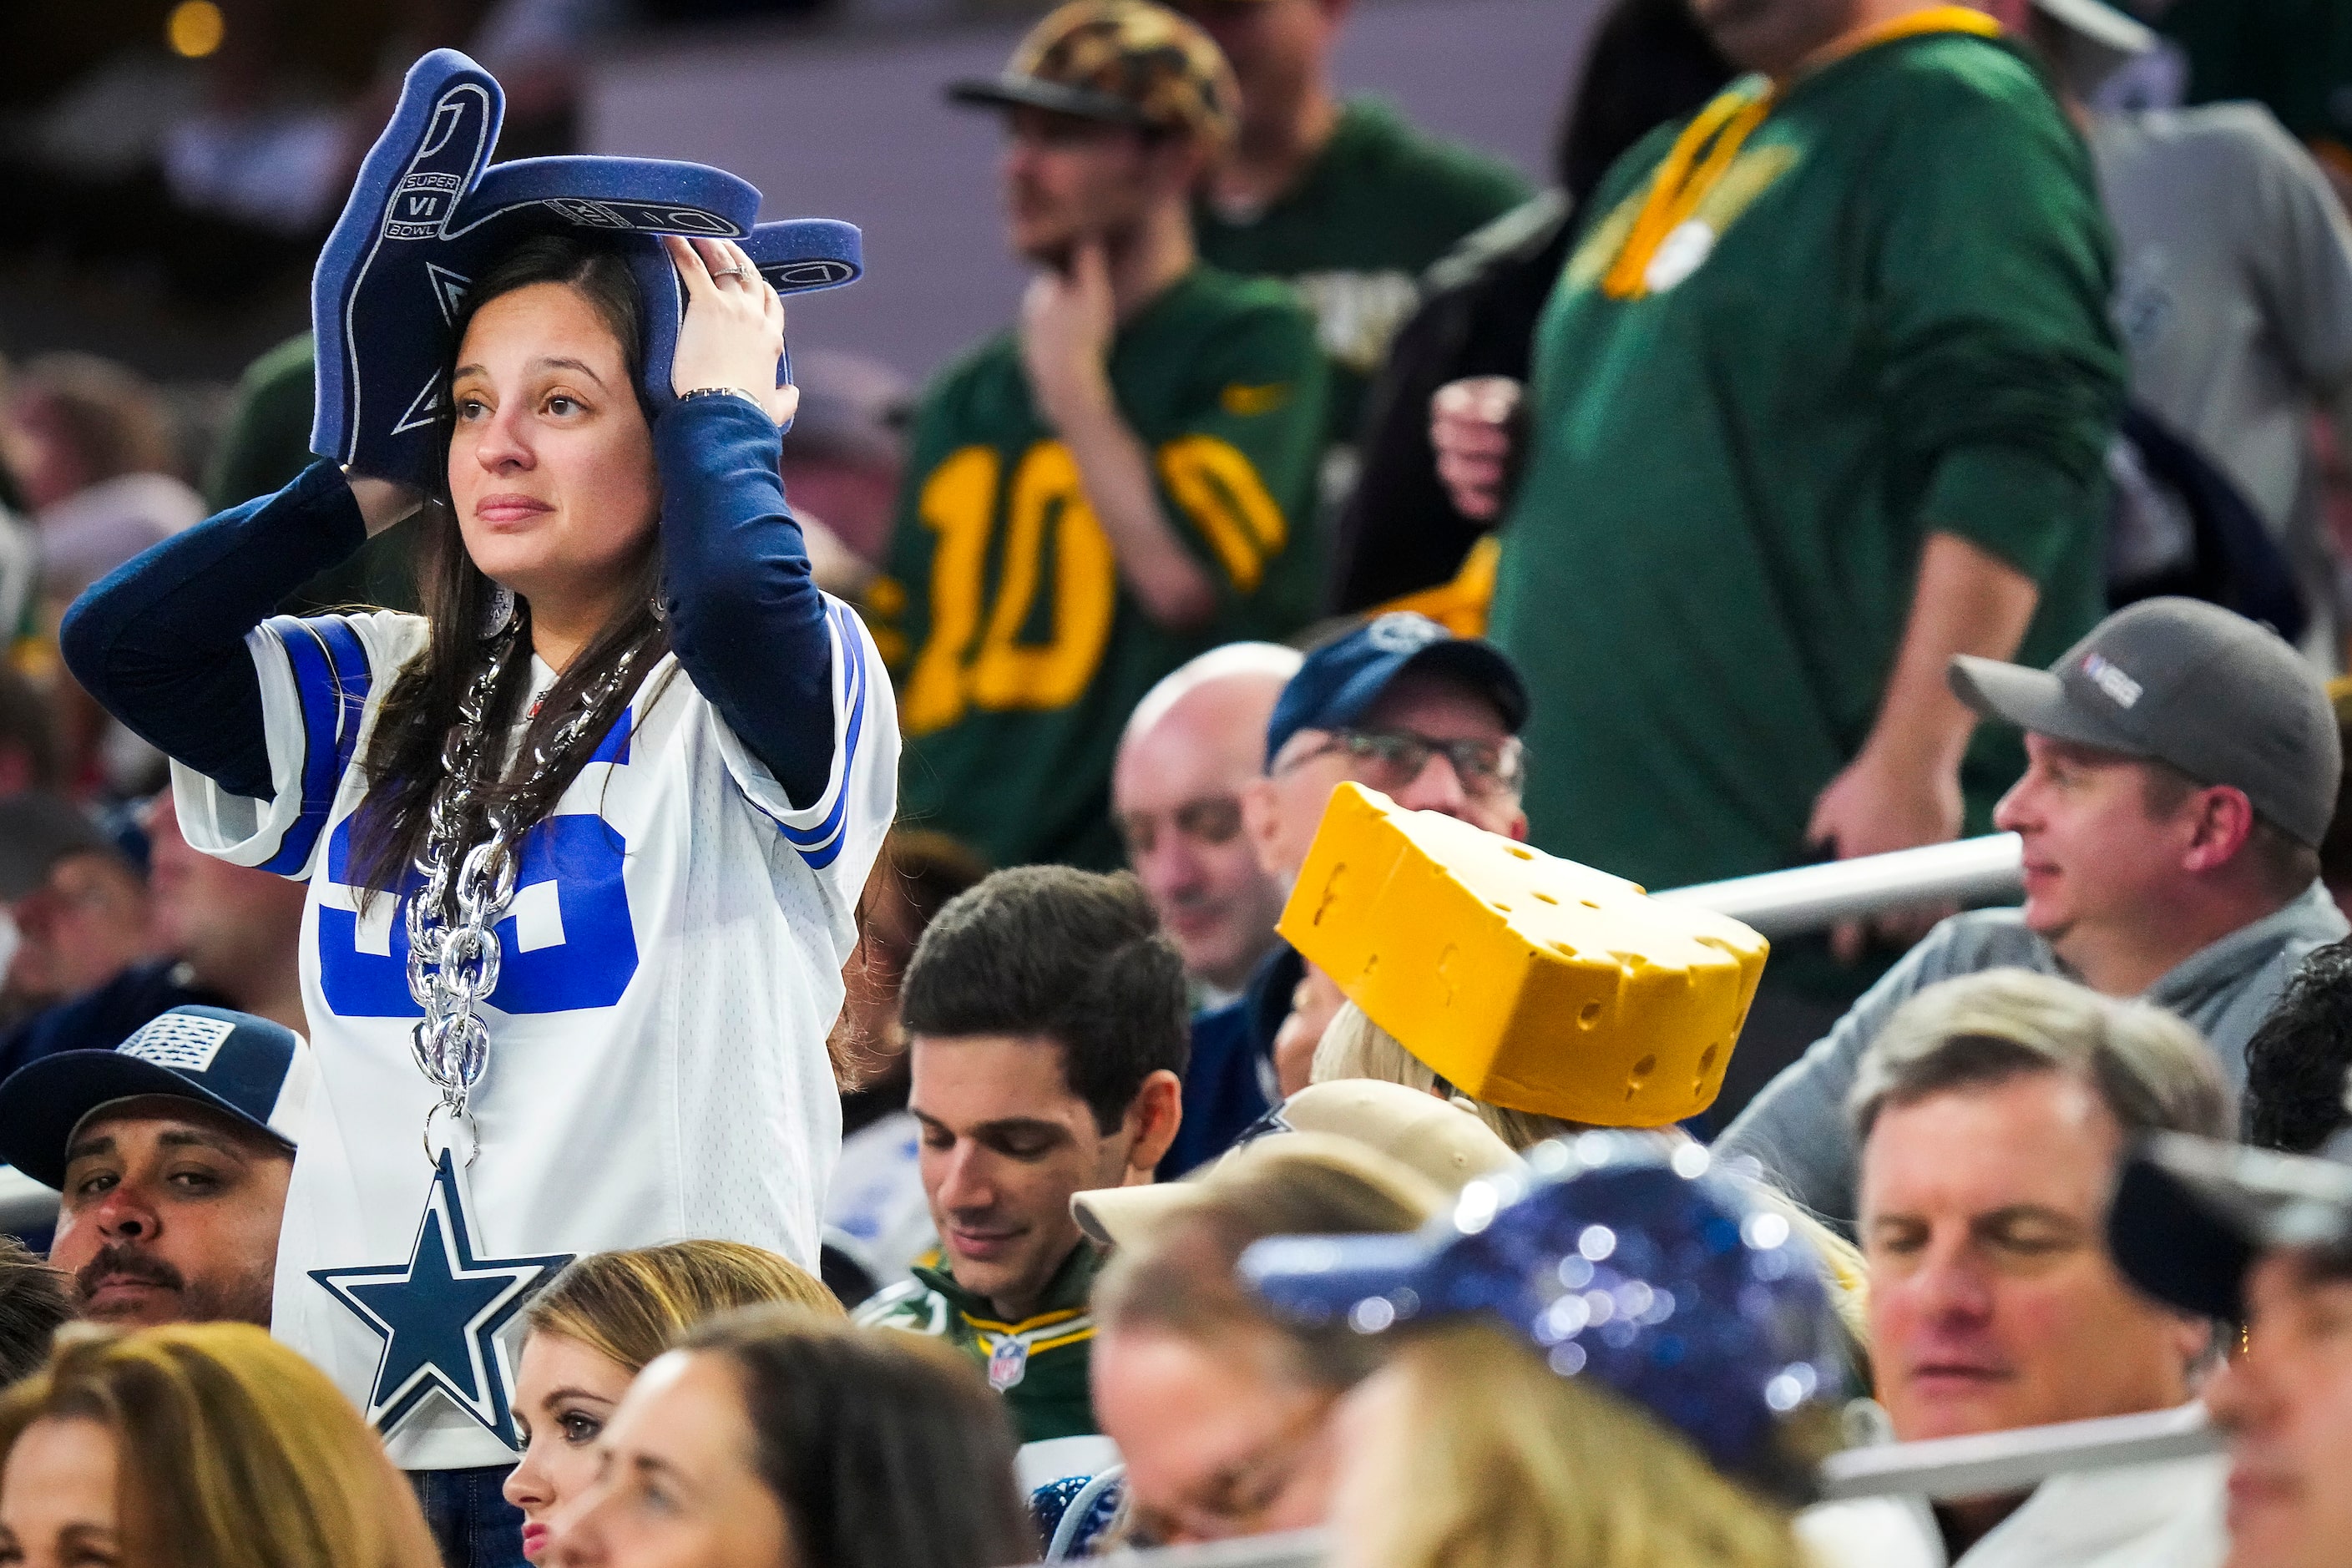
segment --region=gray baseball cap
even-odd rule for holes
[[[1947,678],[1956,694],[1976,711],[2037,733],[2107,752],[2163,762],[2203,784],[2243,790],[2257,814],[2305,846],[2318,846],[2333,816],[2342,763],[2339,729],[2321,680],[2294,648],[2269,628],[2211,604],[2180,597],[2158,597],[2138,602],[2110,616],[2045,671],[1966,655],[1954,658]]]

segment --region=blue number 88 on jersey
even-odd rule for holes
[[[520,847],[516,896],[496,931],[501,949],[500,980],[488,1005],[513,1016],[612,1006],[621,998],[639,964],[624,878],[625,843],[613,827],[593,813],[553,816],[528,830]],[[421,1016],[407,984],[406,901],[423,884],[413,871],[396,898],[379,893],[361,914],[362,892],[347,885],[352,821],[338,825],[329,843],[317,928],[321,990],[338,1016]]]

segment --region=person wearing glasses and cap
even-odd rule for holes
[[[2153,1137],[2125,1167],[2108,1222],[2108,1240],[2126,1276],[2161,1302],[2244,1327],[2237,1352],[2203,1391],[2204,1404],[2230,1438],[2227,1568],[2346,1568],[2352,1563],[2352,1489],[2344,1484],[2345,1455],[2352,1449],[2352,1144],[2340,1133],[2319,1156],[2284,1154],[2179,1134]]]
[[[1265,735],[1265,773],[1242,792],[1243,824],[1263,870],[1286,898],[1338,784],[1353,781],[1381,791],[1404,809],[1436,811],[1517,840],[1527,834],[1519,796],[1527,765],[1518,733],[1530,711],[1527,687],[1508,658],[1483,640],[1457,637],[1426,616],[1398,611],[1377,617],[1309,654],[1277,699]],[[1219,1153],[1282,1096],[1306,1087],[1315,1045],[1343,1000],[1336,987],[1279,941],[1256,967],[1239,1000],[1195,1018],[1183,1121],[1160,1174],[1171,1178]]]
[[[2005,966],[2065,975],[2111,997],[2140,997],[2180,1016],[2205,1036],[2233,1094],[2245,1084],[2247,1044],[2304,957],[2348,929],[2318,876],[2317,848],[2334,814],[2342,756],[2336,723],[2318,678],[2291,646],[2269,629],[2210,604],[2166,596],[2114,613],[2045,671],[1970,657],[1952,661],[1951,689],[1975,712],[2024,730],[2029,767],[1995,808],[1994,825],[2023,838],[2023,906],[1968,911],[1941,921],[1798,1061],[1771,1081],[1728,1128],[1717,1147],[1756,1156],[1806,1205],[1832,1217],[1854,1215],[1855,1144],[1844,1109],[1864,1054],[1907,997],[1939,980]]]
[[[1222,642],[1287,637],[1313,617],[1320,571],[1311,526],[1327,379],[1311,315],[1282,284],[1238,278],[1199,262],[1188,204],[1198,176],[1233,132],[1236,91],[1224,60],[1204,33],[1172,12],[1140,0],[1076,0],[1036,24],[999,76],[954,84],[951,98],[1003,111],[1009,137],[1002,171],[1011,247],[1034,269],[1015,330],[996,335],[946,371],[921,400],[886,574],[867,589],[866,606],[895,675],[908,751],[902,780],[906,810],[981,848],[997,867],[1051,860],[1106,870],[1121,863],[1107,801],[1119,728],[1156,680]]]

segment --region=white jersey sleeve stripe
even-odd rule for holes
[[[840,757],[827,792],[832,805],[824,821],[804,829],[779,820],[780,832],[818,869],[829,864],[838,848],[849,795],[844,785],[852,773],[865,724],[867,674],[861,640],[843,621],[849,612],[845,605],[834,605],[827,609],[835,657],[845,673],[847,689],[845,700],[848,721]]]
[[[793,805],[765,769],[727,731],[723,740],[731,769],[747,800],[771,822],[812,870],[827,870],[846,847],[862,837],[858,816],[874,806],[873,771],[886,768],[895,783],[898,742],[888,685],[876,677],[878,658],[856,613],[838,601],[827,601],[835,667],[836,743],[825,794],[806,808]],[[882,806],[886,827],[890,791],[885,790]]]
[[[301,707],[303,752],[299,808],[273,854],[260,863],[260,868],[282,875],[299,875],[309,862],[324,828],[344,773],[352,758],[372,677],[365,652],[350,626],[336,617],[309,621],[283,616],[265,624],[283,650],[292,671]]]
[[[360,739],[380,650],[364,627],[341,616],[306,620],[280,616],[256,626],[245,639],[258,679],[271,776],[271,794],[262,800],[237,795],[175,761],[172,765],[177,815],[192,847],[229,861],[299,879],[307,876]],[[387,616],[369,619],[406,620]]]

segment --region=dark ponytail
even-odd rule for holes
[[[438,456],[423,513],[417,586],[430,627],[428,647],[401,673],[382,706],[362,765],[369,780],[369,797],[354,817],[352,883],[372,893],[396,890],[426,841],[430,799],[443,774],[442,748],[466,693],[491,650],[480,634],[495,586],[470,561],[447,489],[447,456],[456,421],[449,384],[472,316],[488,301],[532,285],[555,282],[576,289],[618,339],[642,406],[644,306],[625,258],[608,244],[566,235],[542,235],[521,241],[473,282],[457,317],[436,416]],[[652,611],[664,572],[657,530],[636,562],[618,608],[557,679],[525,732],[512,773],[528,776],[528,760],[572,710],[581,693],[609,672],[624,654],[635,649],[633,673],[642,675],[668,649],[667,633]],[[635,681],[624,681],[592,714],[583,742],[531,790],[506,782],[479,796],[478,811],[503,805],[515,821],[532,826],[545,818],[635,694]],[[518,605],[521,625],[504,662],[488,717],[488,755],[498,759],[529,686],[530,637],[528,604]]]

